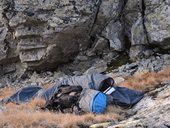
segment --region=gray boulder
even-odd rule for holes
[[[146,45],[132,45],[130,49],[129,55],[132,61],[133,60],[136,61],[134,60],[139,60],[143,58],[147,58],[151,56],[152,54],[153,56],[153,51],[149,49],[148,49]]]
[[[146,8],[145,13],[145,25],[147,30],[148,40],[149,38],[149,43],[160,47],[165,50],[170,49],[170,5],[168,1],[161,0],[157,1],[156,0],[152,1],[150,1],[146,0],[145,3]]]
[[[91,52],[93,52],[97,54],[98,55],[102,54],[102,53],[107,51],[108,48],[109,50],[108,40],[102,37],[99,37],[96,43],[95,42]]]
[[[149,48],[153,48],[157,47],[162,50],[168,50],[170,45],[169,41],[170,33],[170,27],[169,29],[170,23],[170,10],[169,1],[159,0],[137,0],[139,1],[133,0],[129,0],[126,4],[123,13],[123,17],[125,24],[125,32],[131,42],[131,46],[133,47],[136,45],[143,45],[151,47]],[[131,52],[132,50],[134,48],[131,48]],[[136,53],[137,59],[138,57]]]
[[[138,19],[142,19],[142,0],[128,0],[126,3],[126,4],[123,11],[123,19],[125,26],[125,33],[129,38],[129,40],[131,40],[133,33],[131,33],[132,25],[133,27],[133,29],[137,27],[134,27],[140,24],[141,26],[141,21],[138,21]],[[140,31],[144,31],[140,29],[143,29],[143,27],[139,26],[141,27],[137,29],[139,30],[135,30],[138,31],[141,33]],[[133,37],[134,39],[135,34],[135,32]]]

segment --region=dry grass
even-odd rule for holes
[[[31,101],[31,102],[18,105],[12,103],[8,103],[8,104],[4,106],[6,107],[5,111],[1,112],[0,113],[1,120],[0,121],[0,128],[2,127],[19,128],[31,127],[32,128],[48,128],[53,127],[58,128],[77,128],[81,125],[86,126],[88,126],[94,123],[96,123],[114,120],[122,119],[120,115],[123,111],[121,109],[115,106],[112,106],[108,107],[106,113],[103,115],[96,115],[89,113],[81,115],[69,114],[64,114],[57,112],[44,111],[40,109],[45,103],[45,101],[41,99],[35,99]],[[4,90],[11,93],[13,91],[9,88]],[[4,93],[5,95],[6,97],[6,93]]]
[[[40,99],[35,99],[33,101],[19,105],[17,105],[10,103],[5,106],[6,110],[0,113],[1,120],[0,121],[0,127],[19,128],[45,128],[51,127],[58,128],[56,127],[67,128],[76,128],[80,126],[81,125],[88,126],[91,124],[95,123],[108,121],[113,120],[120,120],[124,118],[120,115],[125,111],[121,109],[114,106],[108,106],[106,113],[103,115],[96,115],[88,113],[83,115],[65,114],[46,111],[39,110],[40,106],[44,105],[45,101]],[[163,80],[170,80],[170,68],[169,68],[156,73],[157,72],[143,73],[136,73],[134,76],[127,78],[125,82],[121,83],[121,86],[123,86],[134,89],[146,91],[146,90],[157,87]],[[0,98],[2,98],[8,96],[13,93],[14,89],[12,88],[5,88],[2,90],[0,90]],[[46,85],[47,88],[50,85]]]
[[[6,88],[0,89],[0,99],[4,98],[5,97],[9,96],[14,92],[14,88],[4,87]]]
[[[77,116],[72,114],[51,113],[52,112],[31,111],[30,111],[22,110],[24,111],[14,110],[9,110],[1,114],[1,117],[0,126],[3,127],[6,125],[7,125],[13,128],[28,127],[33,127],[38,128],[36,127],[52,126],[65,128],[69,128],[73,127],[74,128],[81,124],[85,125],[89,125],[93,123],[94,122],[98,122],[107,121],[111,119],[113,119],[116,117],[112,114],[104,115],[98,115],[96,116],[92,114],[86,114],[81,116]],[[15,113],[15,114],[13,113],[14,111]]]
[[[125,82],[120,83],[120,86],[122,86],[137,90],[144,91],[152,90],[153,89],[160,86],[162,81],[169,80],[170,80],[170,68],[167,68],[163,70],[156,73],[157,72],[152,72],[140,73],[136,73],[134,76],[127,78]]]
[[[43,111],[39,109],[38,110],[38,106],[42,106],[44,103],[44,101],[42,100],[37,99],[29,103],[28,103],[20,105],[16,105],[11,103],[5,106],[7,107],[5,111],[0,113],[1,120],[0,121],[0,127],[2,127],[6,126],[14,128],[27,127],[35,128],[40,127],[38,128],[45,127],[52,127],[71,128],[75,128],[79,126],[80,125],[89,125],[95,123],[108,121],[113,120],[121,119],[119,115],[119,113],[122,111],[118,108],[114,107],[108,107],[106,114],[102,115],[96,115],[89,113],[82,115],[66,114],[58,113],[47,111]]]

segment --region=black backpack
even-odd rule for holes
[[[44,109],[46,109],[56,111],[60,111],[64,113],[68,112],[72,112],[71,113],[76,109],[78,110],[79,109],[78,106],[79,106],[78,103],[80,96],[80,95],[82,91],[83,90],[81,86],[73,86],[65,85],[61,85],[58,89],[57,93],[56,93],[52,96],[50,100],[48,100],[43,108]]]

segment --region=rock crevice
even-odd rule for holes
[[[145,25],[145,19],[146,21],[145,16],[145,12],[146,8],[145,4],[145,0],[142,0],[142,13],[141,11],[142,15],[142,22],[144,31],[146,35],[146,39],[148,44],[150,43],[149,40],[147,29]]]

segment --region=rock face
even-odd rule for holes
[[[8,51],[13,52],[17,51],[16,56],[19,56],[20,63],[26,63],[28,68],[41,68],[39,69],[48,68],[52,68],[57,66],[58,64],[67,62],[73,58],[79,51],[87,48],[90,43],[88,34],[91,28],[92,19],[98,6],[97,2],[91,2],[87,0],[80,1],[58,0],[33,1],[27,0],[24,1],[20,0],[5,0],[1,2],[1,19],[1,21],[1,57],[0,62],[8,57],[10,58],[12,57],[8,55]],[[13,53],[10,54],[14,55]]]
[[[90,39],[93,36],[95,39],[97,34],[100,34],[105,27],[108,22],[112,21],[117,19],[120,12],[123,1],[111,0],[110,1],[104,0],[105,1],[98,0],[94,1],[84,0],[73,1],[67,0],[46,0],[42,1],[36,0],[24,0],[26,1],[18,0],[1,0],[0,11],[0,31],[1,29],[0,38],[0,64],[8,63],[8,60],[15,60],[11,58],[16,58],[15,61],[20,61],[21,63],[26,64],[26,68],[35,69],[48,69],[56,67],[60,64],[68,62],[73,59],[79,52],[88,48],[92,43]]]
[[[99,56],[99,58],[109,52],[119,53],[124,51],[128,52],[132,60],[148,57],[159,50],[168,51],[170,48],[170,2],[167,0],[98,0],[91,1],[87,0],[23,0],[1,0],[0,3],[0,65],[2,65],[2,73],[7,64],[22,65],[24,69],[45,70],[56,68],[58,65],[69,62],[74,60],[78,53],[85,52],[84,54],[88,56],[88,50],[93,49],[95,55]],[[130,44],[126,41],[126,37],[130,42]]]
[[[170,5],[168,0],[164,1],[165,0],[153,1],[146,0],[145,3],[145,8],[146,6],[145,13],[145,17],[144,17],[146,22],[145,23],[149,43],[153,44],[158,45],[162,48],[165,49],[169,49],[170,47],[170,41],[169,43],[170,37]]]
[[[137,0],[139,1],[133,0],[128,0],[125,6],[124,14],[125,22],[125,31],[128,37],[130,38],[131,42],[131,48],[130,55],[132,59],[137,59],[134,57],[137,57],[142,58],[139,56],[146,57],[143,52],[147,51],[148,52],[148,45],[153,51],[153,48],[157,47],[163,50],[165,50],[169,49],[169,40],[170,36],[169,32],[170,22],[169,18],[170,16],[170,9],[169,3],[168,1],[160,0]],[[138,52],[133,53],[134,50]],[[151,51],[149,54],[151,55],[152,53]],[[139,52],[138,53],[138,54],[135,53]]]
[[[121,23],[119,22],[115,22],[113,21],[108,24],[103,32],[103,36],[107,39],[109,40],[110,48],[113,50],[119,51],[123,51],[124,49],[124,38],[123,27]]]

